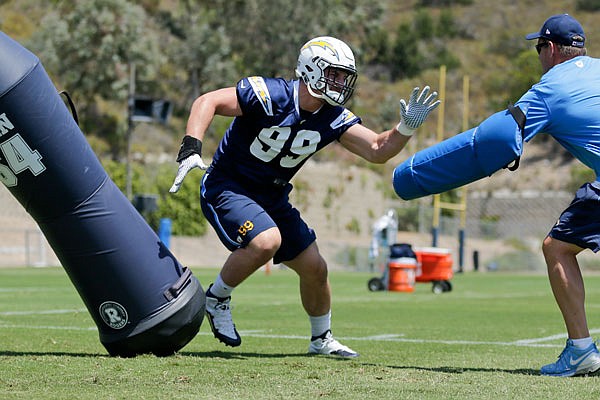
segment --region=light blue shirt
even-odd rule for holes
[[[552,136],[575,157],[595,171],[598,180],[600,173],[600,59],[584,56],[580,56],[557,65],[552,68],[542,76],[541,80],[522,96],[516,104],[526,114],[525,141],[529,141],[538,133],[546,133]]]

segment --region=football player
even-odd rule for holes
[[[408,102],[400,100],[400,122],[390,129],[379,134],[362,125],[360,118],[344,107],[354,92],[357,75],[354,55],[348,45],[336,38],[323,36],[312,39],[301,48],[296,69],[297,80],[254,76],[241,79],[235,87],[228,87],[205,94],[194,100],[178,157],[179,167],[171,192],[177,192],[186,174],[193,168],[207,169],[202,180],[200,200],[203,212],[222,242],[232,252],[206,293],[206,314],[215,337],[228,346],[240,346],[241,340],[232,319],[230,304],[232,291],[260,267],[272,259],[274,263],[283,263],[298,274],[302,304],[310,319],[311,331],[309,353],[356,357],[358,353],[334,339],[331,332],[331,295],[326,262],[319,252],[315,233],[290,203],[291,179],[311,156],[330,143],[337,141],[351,152],[373,163],[384,163],[402,150],[413,133],[440,103],[428,87],[414,89]],[[235,117],[221,141],[209,167],[201,159],[202,141],[206,131],[215,115]]]

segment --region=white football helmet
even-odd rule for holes
[[[332,105],[343,105],[349,100],[353,93],[357,75],[354,56],[349,46],[342,41],[332,37],[322,36],[309,40],[301,49],[295,74],[304,81],[310,94],[315,97],[323,99]],[[335,71],[340,71],[347,75],[343,81],[335,78]]]

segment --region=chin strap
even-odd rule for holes
[[[518,106],[514,106],[511,104],[508,105],[508,110],[511,115],[517,124],[519,128],[521,135],[521,140],[524,141],[524,131],[526,120],[526,116]],[[508,164],[502,168],[508,169],[510,171],[514,171],[519,168],[520,162],[520,155],[513,161],[512,165]]]

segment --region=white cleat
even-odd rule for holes
[[[210,287],[206,294],[206,304],[205,309],[208,321],[209,321],[214,337],[226,345],[234,347],[241,345],[241,338],[234,325],[231,314],[230,305],[231,297],[223,298],[218,298],[209,293]]]
[[[311,342],[309,348],[309,354],[318,354],[340,356],[338,357],[354,358],[359,356],[359,354],[348,347],[343,345],[333,338],[332,334],[330,330],[329,330],[319,337],[315,337],[311,338]]]

